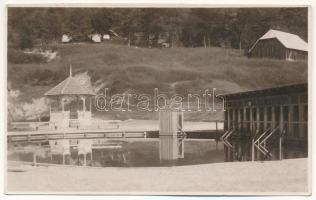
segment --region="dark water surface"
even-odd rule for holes
[[[34,156],[34,149],[36,149],[36,162],[39,163],[63,164],[70,165],[84,165],[85,161],[84,151],[86,154],[86,166],[111,167],[111,166],[132,167],[144,167],[174,165],[188,165],[224,162],[225,157],[223,148],[223,144],[219,142],[216,149],[216,142],[211,140],[199,140],[195,139],[185,140],[184,147],[184,158],[178,160],[173,162],[161,162],[159,158],[159,139],[149,139],[147,140],[109,140],[98,142],[102,145],[94,145],[95,148],[91,149],[91,145],[87,144],[90,148],[76,146],[76,141],[66,141],[67,145],[59,144],[54,146],[54,142],[38,144],[23,144],[9,145],[8,150],[8,160],[18,161],[33,162]],[[68,146],[69,143],[73,145]]]
[[[196,164],[216,163],[228,161],[251,161],[251,150],[248,143],[240,143],[242,148],[236,147],[229,149],[229,151],[225,150],[224,146],[220,141],[217,146],[215,140],[205,139],[186,139],[184,143],[184,157],[171,162],[161,161],[159,157],[159,139],[126,139],[122,140],[106,139],[58,140],[40,143],[24,143],[8,144],[8,161],[15,161],[34,162],[39,163],[58,164],[84,166],[111,167],[143,167],[166,166],[197,165]],[[308,157],[306,145],[297,145],[286,142],[285,141],[282,148],[283,154],[282,159]],[[255,160],[279,160],[278,147],[271,146],[273,157],[266,158],[256,152]],[[244,159],[238,155],[244,151]],[[227,159],[228,155],[231,159]]]

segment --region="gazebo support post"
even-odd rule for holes
[[[90,102],[89,107],[90,107],[89,110],[91,113],[92,101],[92,97],[89,98],[89,104]]]
[[[64,98],[62,96],[61,100],[62,106],[62,112],[64,112]]]
[[[86,106],[85,103],[86,97],[82,97],[83,105],[83,112],[87,111],[86,110]]]

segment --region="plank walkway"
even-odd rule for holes
[[[142,121],[138,124],[134,122],[131,122],[120,125],[118,128],[98,129],[78,129],[74,128],[64,129],[50,130],[24,131],[11,131],[7,132],[7,142],[24,142],[56,140],[61,139],[85,139],[108,138],[146,138],[150,135],[151,138],[153,134],[158,134],[159,131],[157,121],[153,121],[147,120],[150,122]],[[208,133],[215,132],[219,131],[223,129],[223,123],[216,124],[215,122],[186,122],[183,130],[187,133]],[[214,139],[218,136],[216,134],[212,134],[211,138]]]

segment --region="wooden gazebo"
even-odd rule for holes
[[[55,129],[60,128],[77,127],[83,127],[91,125],[91,108],[93,96],[95,96],[95,94],[90,86],[87,86],[84,81],[80,81],[76,78],[72,76],[72,70],[70,66],[70,71],[69,76],[63,81],[56,86],[45,93],[45,96],[49,98],[50,102],[50,123]]]

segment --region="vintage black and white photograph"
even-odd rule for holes
[[[214,7],[206,6],[139,7],[135,6],[113,7],[105,4],[97,6],[7,6],[6,32],[7,54],[6,81],[5,190],[6,194],[80,194],[155,195],[272,195],[310,195],[310,150],[308,74],[310,56],[309,6]]]

